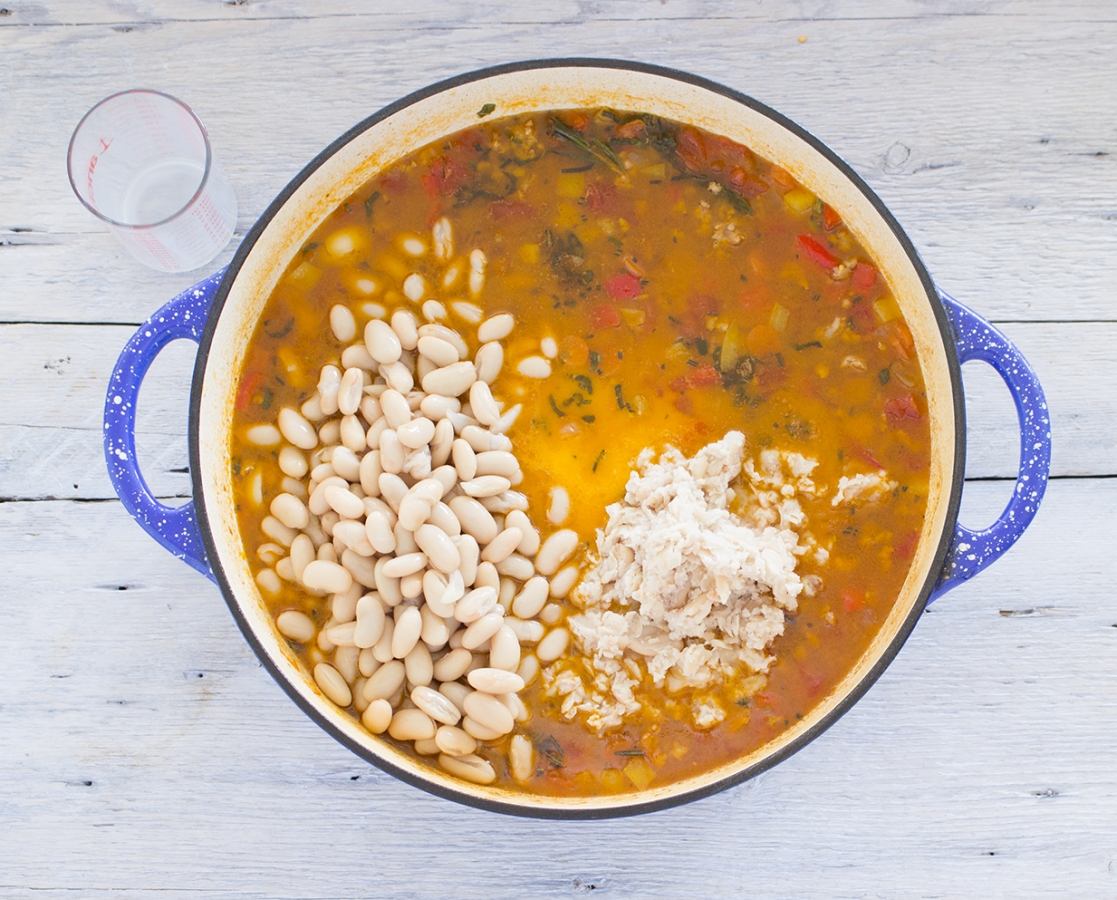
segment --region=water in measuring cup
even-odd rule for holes
[[[123,222],[132,225],[150,225],[164,220],[183,209],[197,191],[204,175],[204,167],[192,160],[179,158],[160,161],[137,172],[125,189],[121,210]]]

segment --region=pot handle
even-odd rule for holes
[[[140,387],[152,363],[165,346],[175,340],[184,339],[200,342],[212,302],[225,272],[224,268],[177,296],[152,315],[133,335],[118,358],[107,389],[103,425],[105,458],[111,482],[124,507],[147,533],[171,553],[211,580],[215,580],[207,559],[196,519],[194,501],[175,507],[164,505],[153,496],[137,465],[135,442],[135,409]]]
[[[1019,539],[1034,517],[1044,494],[1050,469],[1051,443],[1050,418],[1043,390],[1033,370],[1016,347],[994,326],[941,290],[940,295],[950,319],[955,336],[959,363],[980,359],[993,367],[1005,383],[1016,405],[1020,430],[1020,461],[1013,495],[997,520],[986,530],[974,531],[956,523],[953,540],[939,580],[928,602],[932,602],[977,574],[1001,556]]]

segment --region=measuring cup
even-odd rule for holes
[[[78,124],[68,148],[68,176],[79,200],[100,219],[137,260],[153,268],[168,272],[182,272],[196,269],[213,259],[227,245],[236,224],[237,199],[216,161],[204,125],[187,105],[166,93],[138,88],[114,94],[94,106]]]

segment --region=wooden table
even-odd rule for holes
[[[1117,14],[1105,0],[919,0],[776,3],[691,0],[499,3],[218,0],[6,0],[0,16],[0,705],[0,898],[299,897],[549,898],[589,892],[616,897],[1100,897],[1117,895],[1117,600],[1114,593],[1117,480]],[[67,139],[80,116],[102,96],[133,85],[159,88],[185,99],[203,118],[240,200],[239,239],[273,196],[323,145],[379,107],[434,80],[495,62],[551,55],[624,56],[691,70],[757,97],[808,128],[852,164],[900,218],[941,286],[999,325],[1035,364],[1053,409],[1053,481],[1031,531],[993,568],[933,606],[882,680],[830,731],[790,760],[741,787],[670,812],[601,823],[524,821],[457,806],[399,783],[350,754],[300,713],[254,659],[214,586],[162,551],[128,517],[110,489],[101,455],[101,404],[112,361],[138,323],[171,296],[228,261],[234,247],[193,275],[160,275],[136,265],[73,198],[64,173]],[[991,370],[966,368],[970,453],[963,521],[987,524],[1008,498],[1018,444],[1011,402]],[[187,496],[186,411],[192,347],[178,344],[160,358],[140,397],[140,461],[159,496]]]

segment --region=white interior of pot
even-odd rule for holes
[[[228,295],[206,362],[199,421],[204,502],[221,564],[254,636],[306,702],[347,737],[401,769],[451,790],[502,803],[585,811],[658,801],[709,786],[775,754],[833,710],[872,668],[896,637],[926,581],[939,536],[946,525],[955,446],[955,412],[949,367],[938,326],[919,275],[900,243],[869,201],[836,167],[804,141],[759,112],[722,95],[663,76],[612,68],[562,67],[511,72],[463,84],[414,103],[356,136],[309,176],[272,219],[245,260]],[[767,159],[774,160],[835,209],[880,266],[912,330],[927,387],[932,442],[930,489],[924,527],[902,594],[867,653],[833,692],[802,720],[752,754],[689,781],[648,789],[642,793],[598,798],[549,798],[465,784],[375,738],[326,700],[276,631],[250,572],[236,522],[229,460],[231,424],[239,374],[247,345],[265,303],[284,270],[312,232],[337,205],[393,161],[430,141],[478,123],[477,111],[486,103],[497,104],[491,118],[541,110],[606,106],[620,110],[641,111],[692,124],[743,143]]]

